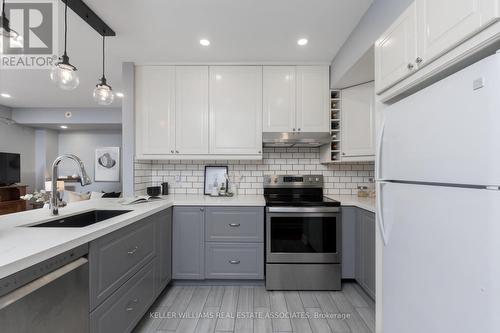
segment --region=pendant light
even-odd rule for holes
[[[77,73],[76,74],[77,68],[69,63],[69,58],[67,54],[67,18],[68,2],[69,0],[63,0],[65,3],[64,35],[64,53],[60,59],[61,61],[57,63],[51,72],[50,77],[53,82],[58,85],[61,89],[66,90],[74,90],[79,84],[79,79]]]
[[[95,88],[93,93],[93,97],[96,102],[100,105],[108,105],[112,103],[114,99],[114,93],[111,86],[107,84],[105,73],[105,31],[102,36],[102,76]]]
[[[19,45],[22,44],[22,37],[14,30],[10,28],[9,20],[7,19],[5,11],[5,0],[2,0],[2,11],[0,19],[0,37],[9,39],[12,42],[17,44],[15,45]]]

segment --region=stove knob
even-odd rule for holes
[[[318,176],[316,179],[315,177],[315,181],[319,181],[319,180]]]

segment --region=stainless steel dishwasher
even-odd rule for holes
[[[48,333],[65,332],[78,333],[82,332],[89,333],[89,274],[88,261],[85,256],[88,252],[88,246],[84,245],[4,278],[0,280],[0,332],[23,333],[27,332]]]

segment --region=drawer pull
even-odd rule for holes
[[[240,223],[232,223],[228,224],[228,226],[233,227],[240,227]]]
[[[137,252],[138,248],[138,246],[135,246],[133,249],[128,251],[127,254],[129,255],[133,255]]]
[[[231,264],[240,264],[240,260],[229,260],[228,262]]]
[[[125,309],[128,312],[130,312],[134,310],[134,307],[131,305],[138,303],[138,299],[133,299],[135,300],[130,301],[127,305]]]

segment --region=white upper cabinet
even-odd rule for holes
[[[209,89],[208,74],[208,66],[176,66],[176,90],[175,107],[176,146],[175,150],[177,154],[209,154],[208,111],[208,93]]]
[[[161,154],[163,155],[175,153],[175,66],[137,66],[135,70],[135,93],[136,125],[136,151],[137,155],[142,155],[149,154],[154,155]]]
[[[296,70],[295,66],[263,66],[263,132],[291,132],[295,128],[296,116],[296,87],[295,74]]]
[[[260,155],[262,151],[262,66],[210,66],[210,109],[209,113],[210,143],[210,153],[222,155],[228,154],[235,155]]]
[[[479,30],[493,21],[496,17],[496,0],[416,0],[418,13],[418,42],[419,40],[418,60],[419,64],[423,65],[430,62],[472,35]]]
[[[296,98],[297,102],[296,121],[296,129],[300,132],[329,132],[329,66],[296,66]]]
[[[415,61],[417,57],[417,46],[416,27],[417,25],[416,6],[413,2],[409,7],[391,26],[377,41],[375,45],[375,71],[376,91],[380,92],[411,74],[415,71],[417,67]]]
[[[382,94],[411,75],[412,79],[407,79],[405,86],[401,84],[386,95],[395,96],[394,90],[401,94],[408,87],[413,87],[427,79],[429,74],[433,75],[438,74],[432,70],[442,71],[459,61],[463,55],[471,51],[476,52],[481,48],[481,44],[492,38],[491,34],[496,35],[494,27],[490,34],[486,34],[483,39],[471,40],[500,19],[500,0],[415,0],[409,7],[397,20],[375,43],[375,65],[376,93]],[[424,74],[420,70],[439,59],[439,63],[432,67],[427,68]],[[465,45],[457,54],[454,50]],[[418,72],[421,75],[412,75]]]
[[[375,95],[373,82],[342,90],[341,132],[342,134],[342,161],[347,161],[352,158],[371,156],[375,156],[375,114],[374,99]]]

